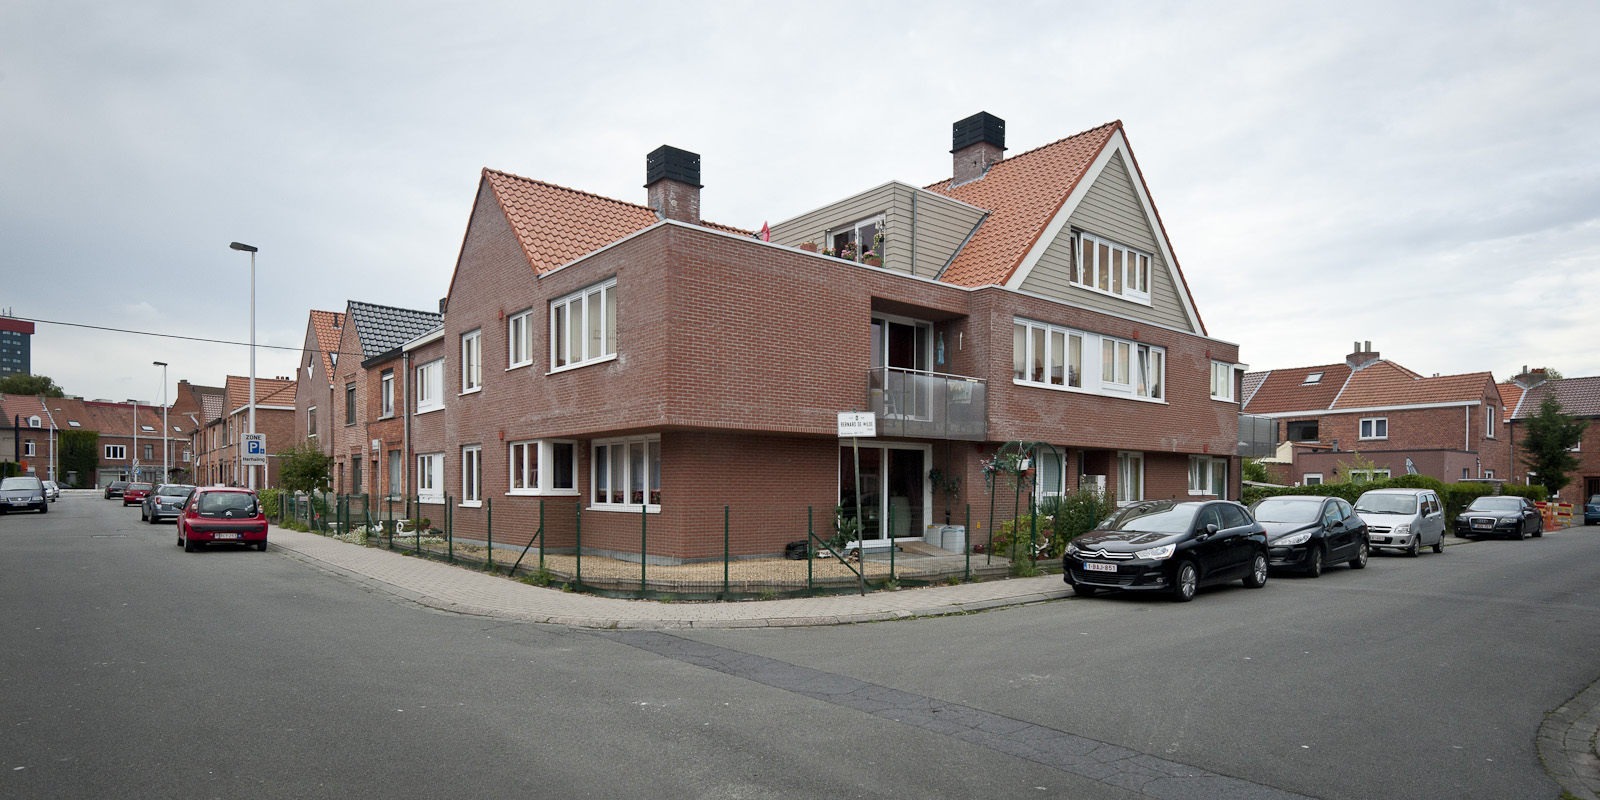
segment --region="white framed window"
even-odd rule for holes
[[[1359,438],[1364,440],[1369,439],[1387,439],[1387,417],[1377,417],[1375,418],[1360,418],[1359,423]]]
[[[345,425],[354,425],[357,420],[357,415],[356,382],[348,382],[345,388]]]
[[[1212,495],[1219,499],[1227,499],[1227,487],[1228,463],[1225,459],[1212,457],[1191,455],[1189,459],[1189,478],[1188,495]]]
[[[1320,383],[1324,375],[1324,372],[1319,371],[1317,372],[1308,373],[1301,385],[1315,385]]]
[[[307,432],[307,437],[314,437],[318,435],[317,418],[317,406],[310,406],[308,409],[307,423],[308,427]],[[213,435],[213,448],[215,445],[215,438]]]
[[[28,427],[37,429],[42,427],[42,421],[40,417],[36,415],[33,415],[28,418]]]
[[[402,451],[397,449],[387,451],[387,494],[390,499],[401,499],[403,494],[402,473]]]
[[[508,369],[532,364],[532,310],[530,309],[511,316],[507,319]]]
[[[1084,333],[1038,322],[1018,320],[1014,324],[1014,379],[1019,382],[1037,385],[1082,388]]]
[[[1120,451],[1118,456],[1117,502],[1120,505],[1142,500],[1144,496],[1144,467],[1143,456],[1141,452]]]
[[[69,420],[68,424],[70,428],[82,428],[81,423],[75,420]]]
[[[1495,428],[1496,406],[1490,405],[1485,407],[1485,422],[1484,429],[1486,438],[1495,438]]]
[[[881,244],[878,240],[878,236],[884,229],[884,215],[880,214],[850,224],[842,228],[829,230],[827,238],[829,246],[825,254],[852,261],[863,262],[870,256],[882,257]]]
[[[1066,471],[1064,463],[1064,452],[1042,446],[1034,448],[1030,455],[1035,472],[1035,483],[1034,488],[1036,499],[1041,502],[1048,498],[1061,496],[1065,493]]]
[[[1086,288],[1146,305],[1150,304],[1151,255],[1144,253],[1091,234],[1081,234],[1079,238],[1078,267],[1073,276],[1074,282]]]
[[[442,382],[443,358],[418,366],[417,371],[417,395],[416,412],[421,413],[443,408],[443,387]]]
[[[509,443],[508,447],[509,495],[527,495],[546,494],[574,496],[578,494],[576,486],[576,443],[571,441],[530,440]]]
[[[659,512],[661,499],[660,477],[661,445],[658,435],[592,441],[591,473],[592,507],[603,510],[610,509]]]
[[[417,455],[417,489],[420,502],[439,503],[444,502],[443,491],[443,453],[431,453]]]
[[[395,411],[394,404],[394,369],[387,369],[380,374],[381,416],[385,418],[394,416]]]
[[[146,460],[152,460],[154,457],[154,446],[146,443],[143,447],[143,454],[142,458]]]
[[[616,353],[616,279],[609,280],[551,302],[551,372],[614,358]]]
[[[32,440],[24,440],[23,455],[26,456],[31,457],[35,455],[35,442]]]
[[[1323,485],[1323,475],[1320,473],[1307,473],[1303,475],[1302,484],[1307,486],[1314,485]]]
[[[480,390],[482,385],[481,362],[481,328],[462,335],[461,340],[461,392],[466,393]]]
[[[148,425],[141,425],[140,427],[143,432],[151,433],[155,432],[155,427]]]
[[[1486,469],[1483,477],[1486,479],[1495,479],[1495,474],[1494,470]]]
[[[105,445],[104,450],[104,458],[107,460],[125,460],[127,457],[125,445]]]
[[[1101,336],[1101,379],[1102,388],[1114,391],[1132,392],[1134,396],[1158,400],[1164,398],[1164,382],[1165,352],[1164,348]]]
[[[1230,402],[1234,400],[1234,370],[1232,364],[1216,361],[1211,361],[1211,395],[1213,399]]]
[[[464,506],[480,506],[482,499],[481,474],[481,446],[474,445],[462,447],[462,491],[460,503]]]

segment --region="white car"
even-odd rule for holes
[[[1423,546],[1431,546],[1435,553],[1443,553],[1445,524],[1442,504],[1434,491],[1423,489],[1380,489],[1366,492],[1355,502],[1355,513],[1368,525],[1369,546],[1372,550],[1389,549],[1403,551],[1406,555],[1416,557]]]
[[[46,497],[49,502],[54,502],[59,499],[61,490],[58,484],[53,481],[47,480],[42,482],[46,492]]]

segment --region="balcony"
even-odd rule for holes
[[[984,441],[987,437],[987,406],[985,381],[975,378],[889,367],[869,369],[869,408],[876,417],[878,436]]]

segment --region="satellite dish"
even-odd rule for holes
[[[1418,474],[1412,458],[1407,457],[1405,463],[1407,474]]]

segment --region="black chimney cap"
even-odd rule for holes
[[[700,182],[700,158],[698,154],[666,145],[663,145],[647,155],[647,187],[663,179],[675,180],[698,188],[702,186]]]
[[[953,124],[953,140],[952,153],[974,144],[985,141],[1005,151],[1005,121],[987,112],[980,112]]]

